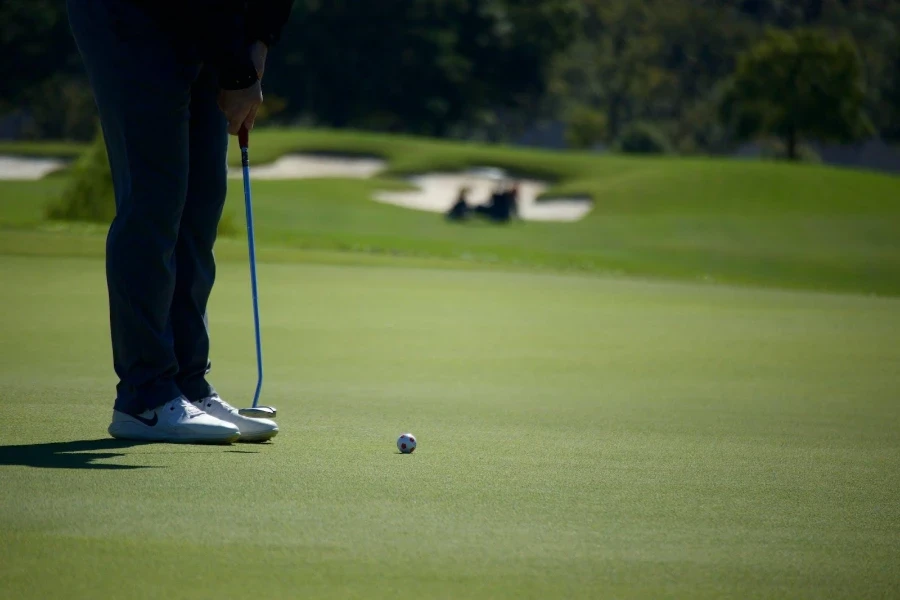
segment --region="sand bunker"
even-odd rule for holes
[[[470,187],[469,203],[474,204],[486,204],[498,183],[510,179],[503,170],[492,168],[479,168],[460,173],[432,173],[415,176],[407,180],[419,189],[404,192],[386,191],[376,193],[373,199],[380,202],[417,210],[443,214],[455,203],[460,187]],[[386,161],[377,158],[318,155],[313,154],[301,155],[284,155],[272,163],[251,166],[252,178],[263,180],[280,180],[322,178],[344,178],[365,179],[373,177],[385,169]],[[555,221],[568,222],[580,220],[591,210],[590,198],[538,198],[549,186],[544,182],[531,179],[519,180],[519,216],[526,221]],[[0,179],[37,180],[67,165],[67,161],[51,158],[31,158],[11,156],[0,156]],[[229,178],[241,179],[241,169],[233,168],[229,170]]]
[[[498,183],[509,179],[508,175],[501,169],[487,167],[474,169],[461,173],[432,173],[411,177],[408,181],[420,189],[401,192],[377,192],[373,200],[406,208],[444,214],[454,203],[461,187],[466,186],[470,188],[470,204],[486,204]],[[250,166],[253,179],[359,178],[364,179],[373,177],[385,169],[386,161],[375,158],[341,157],[336,156],[292,154],[280,157],[274,163]],[[519,180],[519,213],[522,220],[568,222],[580,220],[591,210],[590,198],[538,198],[548,187],[544,181]],[[237,179],[243,177],[240,169],[230,169],[230,177]]]
[[[0,180],[38,180],[50,173],[66,166],[67,162],[59,159],[49,158],[40,158],[9,156],[0,156]]]
[[[255,179],[297,179],[320,178],[370,178],[385,169],[386,162],[380,159],[372,158],[338,157],[311,155],[286,155],[279,158],[273,163],[262,165],[251,165],[251,176]],[[239,168],[234,168],[229,170],[231,178],[242,178],[242,173]]]
[[[410,183],[417,186],[418,190],[403,192],[380,192],[375,195],[375,200],[407,208],[439,213],[443,213],[449,210],[455,202],[461,187],[470,187],[469,200],[470,205],[487,203],[498,182],[506,178],[504,174],[488,169],[482,169],[459,174],[449,173],[420,175],[409,179]],[[520,218],[527,221],[546,221],[569,222],[580,220],[591,210],[590,198],[549,198],[538,200],[539,196],[548,188],[547,184],[539,180],[517,180],[519,187],[518,205]]]

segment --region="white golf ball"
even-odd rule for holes
[[[398,438],[397,442],[397,446],[400,452],[407,454],[412,453],[415,449],[417,445],[416,438],[410,433],[404,433]]]

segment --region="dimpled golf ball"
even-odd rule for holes
[[[404,433],[398,438],[397,442],[397,446],[400,452],[407,454],[411,453],[415,450],[417,443],[415,437],[410,433]]]

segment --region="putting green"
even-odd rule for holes
[[[0,597],[7,598],[419,597],[686,597],[893,597],[900,594],[900,376],[900,300],[548,275],[289,264],[259,266],[267,378],[262,399],[279,407],[282,432],[271,445],[218,447],[124,444],[106,437],[113,392],[102,259],[0,256]],[[212,304],[213,381],[234,404],[248,403],[255,382],[247,266],[225,262]],[[393,441],[404,430],[417,434],[420,448],[411,456],[398,455]]]

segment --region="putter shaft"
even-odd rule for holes
[[[257,408],[263,381],[263,367],[258,299],[255,246],[249,164],[249,133],[246,128],[242,126],[239,132],[239,142],[241,153],[246,220],[249,256],[255,339],[257,367],[257,382],[252,407]]]

